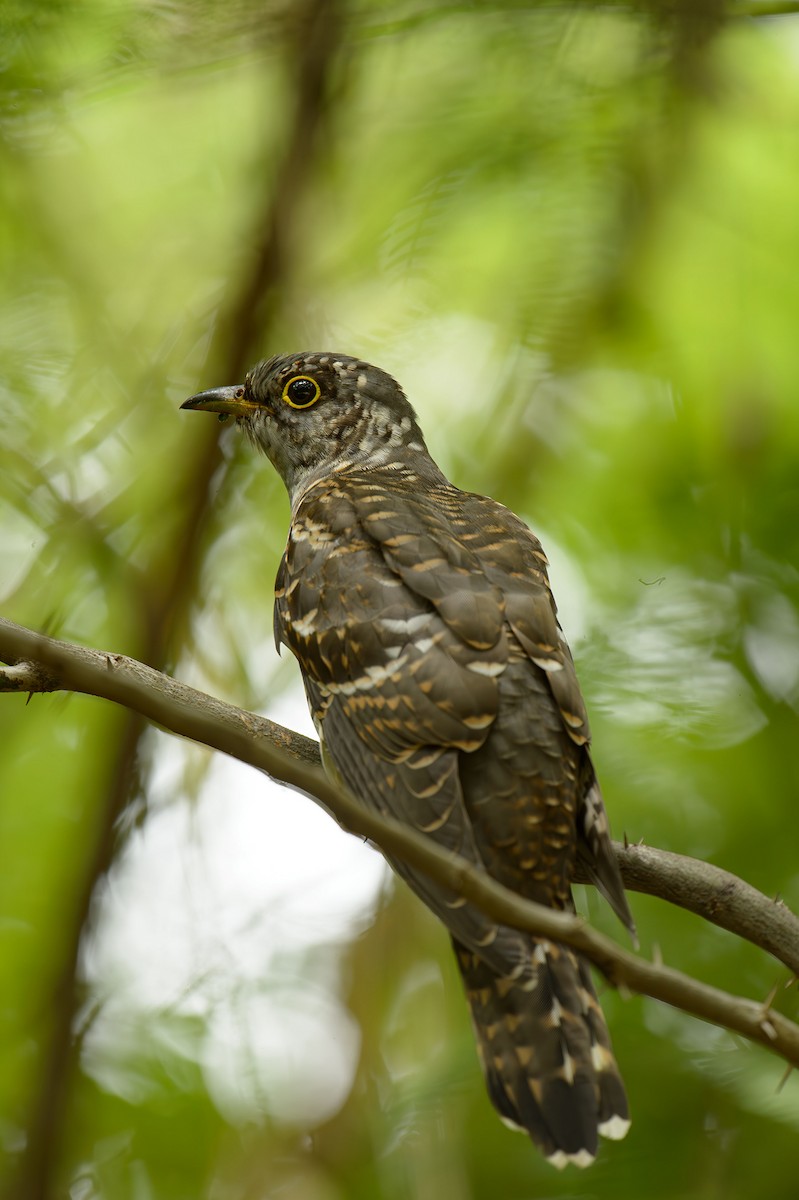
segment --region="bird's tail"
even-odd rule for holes
[[[523,974],[521,983],[497,974],[479,956],[452,939],[471,1010],[481,1060],[492,1102],[506,1122],[527,1132],[549,1161],[561,1168],[568,1162],[587,1167],[596,1155],[599,1135],[614,1139],[624,1138],[630,1123],[624,1087],[611,1049],[610,1036],[596,996],[587,961],[562,945],[543,940],[529,942],[534,970]]]

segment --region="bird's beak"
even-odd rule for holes
[[[201,411],[209,411],[227,415],[245,416],[261,406],[245,398],[245,389],[241,384],[232,386],[221,387],[202,392],[189,398],[181,404],[181,409]]]

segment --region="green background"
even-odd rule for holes
[[[229,427],[177,411],[185,395],[239,379],[250,362],[278,350],[331,349],[371,359],[399,377],[418,411],[432,451],[455,482],[513,506],[541,536],[592,718],[595,755],[615,833],[718,863],[797,908],[797,706],[799,694],[799,26],[791,5],[446,3],[375,0],[304,3],[16,3],[0,6],[0,612],[52,635],[141,658],[211,692],[297,725],[297,671],[271,648],[271,592],[289,512],[278,480]],[[632,1102],[633,1129],[587,1172],[558,1174],[495,1118],[484,1092],[459,983],[442,930],[404,891],[382,881],[373,852],[331,831],[311,806],[89,697],[0,696],[0,1170],[13,1200],[262,1200],[440,1200],[792,1198],[799,1192],[799,1085],[769,1053],[649,1000],[606,993],[603,1000]],[[688,914],[634,896],[643,952],[733,992],[763,1000],[778,983],[778,1007],[795,1018],[797,989],[770,957]],[[306,844],[344,897],[335,930],[312,907],[284,922],[284,906],[314,891]],[[577,898],[597,925],[624,936],[592,893]]]

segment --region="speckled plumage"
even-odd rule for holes
[[[366,806],[399,819],[480,866],[518,894],[559,909],[571,907],[570,883],[578,856],[628,928],[633,924],[610,843],[606,817],[588,750],[589,727],[571,656],[558,624],[541,544],[524,524],[498,502],[453,488],[429,456],[414,413],[396,381],[370,364],[341,355],[304,353],[270,359],[251,370],[243,386],[202,393],[185,406],[234,414],[282,475],[291,496],[292,520],[276,586],[275,636],[296,655],[329,770]],[[466,988],[489,1092],[502,1117],[526,1130],[552,1163],[587,1165],[596,1154],[598,1133],[621,1138],[629,1125],[626,1100],[587,964],[569,949],[499,925],[402,862],[391,864],[449,929]]]

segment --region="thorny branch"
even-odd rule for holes
[[[23,692],[71,690],[101,697],[125,706],[169,730],[229,754],[316,800],[347,830],[372,839],[383,851],[404,859],[465,896],[497,920],[569,944],[589,957],[613,984],[652,997],[763,1044],[795,1067],[799,1066],[799,1026],[771,1009],[771,1001],[757,1002],[722,991],[657,962],[649,962],[621,947],[577,916],[539,906],[503,888],[478,869],[401,824],[369,812],[332,784],[323,771],[316,743],[265,719],[217,700],[132,659],[57,641],[0,618],[0,658],[13,665],[0,672],[0,691]],[[799,966],[799,921],[785,906],[766,897],[732,875],[701,862],[645,847],[616,847],[626,885],[676,902],[769,950],[796,974]]]

